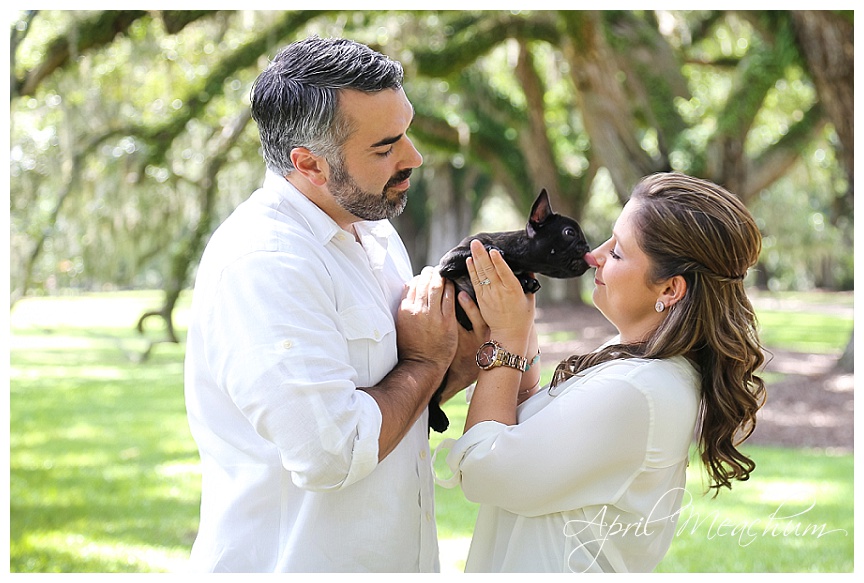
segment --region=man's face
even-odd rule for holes
[[[405,209],[412,170],[422,164],[422,157],[406,134],[415,114],[403,90],[385,90],[371,94],[346,89],[340,93],[340,109],[350,122],[353,131],[341,149],[342,160],[329,161],[330,173],[327,184],[330,193],[345,210],[361,220],[377,220],[396,217]]]

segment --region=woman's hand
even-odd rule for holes
[[[512,338],[525,341],[533,327],[535,312],[535,299],[533,294],[525,294],[518,280],[499,252],[495,250],[488,252],[478,240],[473,240],[471,244],[472,257],[465,262],[477,297],[477,302],[482,316],[490,330],[490,337],[503,343],[507,339]]]
[[[488,253],[479,241],[473,240],[471,244],[472,257],[465,261],[476,293],[480,313],[489,328],[490,337],[510,353],[525,356],[530,361],[536,353],[536,334],[534,330],[535,299],[533,294],[525,294],[518,280],[497,249]],[[500,366],[480,371],[466,419],[466,431],[478,423],[489,420],[511,425],[516,423],[516,406],[520,399],[519,392],[527,388],[526,396],[531,392],[538,370],[533,368],[525,375],[520,370],[507,366]],[[529,347],[534,352],[528,356]]]

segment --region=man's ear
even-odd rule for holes
[[[329,166],[324,158],[313,153],[305,147],[296,147],[291,151],[290,158],[297,172],[303,176],[307,180],[316,186],[322,186],[327,182],[329,175]]]
[[[677,275],[669,279],[666,283],[659,299],[668,307],[670,307],[685,297],[687,289],[687,283],[683,276]]]

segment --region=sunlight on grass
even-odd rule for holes
[[[171,551],[158,549],[145,545],[133,545],[121,543],[109,539],[103,542],[92,541],[80,534],[65,532],[57,532],[43,535],[28,536],[12,547],[12,551],[26,552],[29,558],[26,564],[28,572],[133,572],[181,572],[185,570],[186,553],[178,550]],[[95,569],[78,569],[82,565],[94,565]]]
[[[811,480],[790,480],[774,480],[769,483],[756,485],[749,494],[753,496],[753,501],[764,503],[777,503],[806,504],[819,500],[825,500],[836,499],[844,489],[840,484]]]
[[[18,328],[51,329],[56,328],[107,328],[132,329],[143,312],[160,307],[161,293],[147,290],[105,293],[85,293],[52,297],[26,298],[17,303],[10,316],[10,324],[13,329]],[[175,324],[185,329],[187,310],[192,295],[183,292],[178,300]]]
[[[545,343],[556,342],[567,342],[579,338],[579,334],[574,331],[554,331],[547,333],[543,333],[539,335],[539,338],[541,346]]]
[[[716,499],[704,494],[702,476],[697,465],[692,463],[688,471],[688,489],[691,504],[682,510],[671,549],[659,567],[658,572],[851,572],[853,565],[854,524],[853,519],[853,455],[830,455],[824,452],[765,447],[746,447],[745,451],[757,462],[757,469],[749,481],[734,484],[731,491],[722,491]],[[795,473],[790,475],[789,467],[795,467]]]
[[[33,299],[22,300],[11,313],[10,367],[10,572],[152,572],[182,570],[197,529],[200,480],[197,449],[187,427],[183,397],[183,345],[158,344],[145,362],[135,362],[136,353],[149,343],[132,329],[140,314],[159,305],[160,296],[152,291]],[[752,479],[713,499],[705,495],[697,464],[691,464],[688,486],[693,504],[682,512],[678,533],[660,572],[851,571],[853,564],[853,456],[822,451],[751,448],[758,465]],[[461,572],[479,506],[466,501],[460,489],[435,488],[443,572]],[[818,319],[795,317],[808,325],[793,334],[768,331],[782,341],[814,343],[836,350],[848,323],[829,323],[830,333],[811,331]],[[430,446],[461,435],[467,409],[463,394],[444,405],[452,424],[444,435],[432,432]],[[182,335],[189,299],[185,296],[175,321]],[[765,326],[787,326],[786,319],[770,316],[764,320]],[[545,383],[550,378],[554,365],[549,362],[541,372]],[[441,474],[449,472],[438,459],[436,466]],[[159,337],[158,327],[147,331],[151,338]]]
[[[758,313],[760,332],[760,338],[764,345],[811,353],[828,353],[842,351],[848,341],[853,325],[852,319],[836,315],[795,312],[784,312],[763,310]]]

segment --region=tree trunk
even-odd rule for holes
[[[542,188],[546,188],[550,196],[552,207],[565,213],[558,176],[558,168],[552,146],[546,128],[545,114],[546,110],[544,103],[545,89],[542,81],[535,68],[532,54],[526,42],[519,42],[519,53],[515,72],[526,98],[528,122],[528,131],[520,133],[520,140],[534,187],[532,193],[524,193],[524,198],[533,201]]]
[[[836,367],[839,371],[851,374],[854,372],[854,327],[850,337],[850,338],[844,351],[836,363]]]
[[[637,140],[635,122],[630,112],[629,103],[620,83],[615,55],[605,37],[602,15],[596,12],[569,11],[561,13],[566,25],[567,38],[563,40],[562,50],[567,60],[575,88],[578,107],[581,113],[584,126],[591,139],[591,146],[598,162],[608,170],[620,200],[625,203],[633,187],[642,177],[655,171],[656,165],[642,148]]]
[[[848,176],[848,188],[834,214],[852,216],[854,185],[854,30],[851,17],[832,11],[791,11],[799,49],[803,54],[818,93],[820,102],[837,133],[841,145],[837,149],[837,156]]]
[[[251,111],[247,108],[238,115],[218,136],[214,142],[210,160],[205,169],[204,175],[199,182],[201,189],[199,219],[195,228],[171,258],[169,272],[164,279],[163,289],[164,293],[163,305],[158,309],[144,313],[138,320],[136,328],[139,333],[144,334],[144,322],[151,317],[158,316],[164,320],[166,327],[166,335],[164,339],[152,342],[140,357],[142,361],[148,358],[154,344],[161,342],[178,343],[179,339],[176,334],[173,322],[173,312],[181,292],[186,286],[192,266],[199,259],[206,239],[211,232],[212,213],[217,195],[217,175],[227,159],[227,154],[239,138],[247,124],[251,119]]]
[[[428,227],[429,233],[426,257],[426,264],[435,265],[442,256],[469,234],[473,217],[471,207],[465,193],[473,187],[474,176],[469,176],[460,182],[448,161],[435,167],[433,179],[430,184],[428,203]]]
[[[833,125],[843,146],[839,151],[839,158],[847,171],[851,176],[854,165],[854,32],[852,23],[830,11],[793,11],[792,16],[800,49],[807,63],[818,92],[820,101]]]

